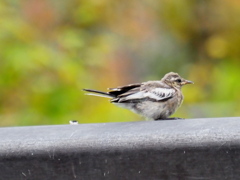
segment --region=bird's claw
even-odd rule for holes
[[[170,118],[162,119],[156,119],[156,121],[161,120],[184,120],[184,118],[174,117]]]

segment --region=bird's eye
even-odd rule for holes
[[[181,79],[177,79],[176,82],[181,83],[182,82]]]

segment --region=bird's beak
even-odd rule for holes
[[[184,80],[181,84],[183,85],[188,84],[194,84],[194,82],[188,80]]]

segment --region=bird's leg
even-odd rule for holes
[[[155,119],[155,121],[162,120],[183,120],[185,118],[173,117],[171,118],[159,119]]]
[[[183,120],[185,118],[173,117],[171,118],[166,118],[166,120]]]

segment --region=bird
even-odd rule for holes
[[[87,92],[86,95],[91,95],[103,97],[110,98],[110,102],[116,105],[130,110],[148,119],[155,120],[166,120],[183,119],[178,117],[169,118],[181,105],[183,101],[183,95],[181,91],[182,86],[189,84],[194,84],[192,81],[184,79],[178,73],[172,72],[168,72],[170,73],[165,74],[161,80],[149,81],[141,83],[136,83],[118,87],[114,88],[108,88],[109,92],[104,92],[96,90],[90,89],[82,89]]]

